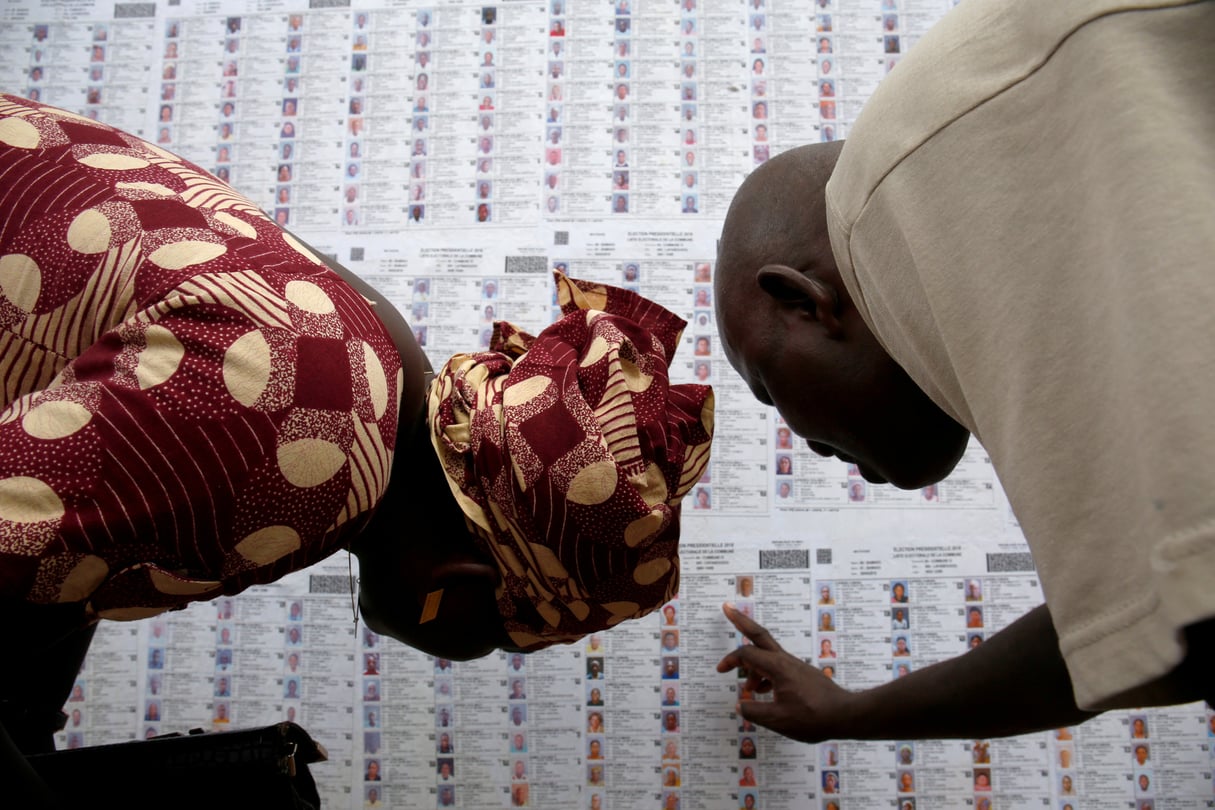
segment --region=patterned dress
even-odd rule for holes
[[[530,651],[576,639],[652,612],[677,595],[679,583],[679,545],[682,499],[708,468],[715,416],[715,398],[710,386],[670,383],[668,372],[686,322],[659,305],[629,290],[572,279],[556,272],[557,298],[564,316],[534,337],[503,321],[496,324],[489,351],[454,355],[436,376],[429,395],[432,439],[466,523],[499,568],[498,610],[514,646]]]
[[[135,619],[274,579],[329,556],[362,527],[386,487],[395,440],[402,375],[400,355],[370,303],[247,200],[196,166],[142,140],[79,116],[14,97],[0,95],[0,596],[36,603],[84,603],[88,618]]]

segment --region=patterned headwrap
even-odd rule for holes
[[[706,385],[669,385],[668,370],[685,322],[662,307],[630,291],[576,280],[554,273],[563,317],[534,337],[504,322],[496,323],[489,351],[453,356],[435,378],[428,398],[432,440],[469,527],[496,561],[502,576],[497,603],[507,632],[517,646],[528,651],[568,641],[655,610],[678,592],[680,502],[707,467],[713,426],[713,390]]]

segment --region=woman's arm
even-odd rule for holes
[[[404,378],[395,455],[388,487],[369,524],[350,546],[360,561],[360,609],[369,628],[433,655],[458,660],[477,658],[510,644],[501,623],[495,593],[499,580],[497,568],[470,534],[431,444],[426,403],[426,387],[432,367],[402,315],[381,293],[357,275],[298,238],[294,237],[362,296],[374,302],[377,315],[393,339],[401,355]],[[435,616],[421,622],[428,596],[435,604]]]
[[[465,660],[481,657],[498,648],[511,648],[497,606],[496,591],[500,577],[495,563],[481,549],[477,540],[471,535],[430,442],[428,422],[424,414],[413,426],[414,436],[405,443],[409,451],[398,451],[387,491],[371,522],[351,546],[360,563],[360,608],[369,628],[438,657]],[[428,597],[434,601],[434,617],[422,622]]]

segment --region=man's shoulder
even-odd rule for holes
[[[1063,42],[1089,23],[1112,14],[1189,5],[1199,0],[1071,0],[1065,4],[1053,0],[968,0],[947,13],[882,80],[851,128],[827,189],[830,215],[841,219],[846,229],[857,218],[876,187],[903,161],[946,127],[1028,78],[1050,61]]]

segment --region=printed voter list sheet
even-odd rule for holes
[[[710,383],[716,392],[716,432],[710,464],[684,500],[678,595],[648,616],[530,655],[499,652],[467,663],[436,659],[370,631],[355,615],[358,568],[345,552],[275,583],[135,623],[103,623],[71,695],[59,748],[295,721],[326,747],[330,760],[312,767],[327,807],[733,810],[957,807],[1156,810],[1212,807],[1215,719],[1205,705],[1111,712],[1080,726],[1006,739],[796,743],[748,723],[733,713],[746,679],[714,670],[719,658],[743,642],[720,612],[725,601],[768,626],[786,647],[850,689],[875,686],[973,648],[1043,600],[1033,561],[985,450],[973,442],[949,479],[912,492],[866,482],[854,465],[817,455],[734,374],[722,350],[713,301],[717,238],[734,192],[751,171],[792,146],[843,139],[873,90],[954,3],[947,0],[514,0],[497,4],[407,0],[8,0],[0,8],[0,87],[118,127],[186,158],[247,195],[274,220],[370,282],[400,310],[436,369],[453,354],[487,349],[497,321],[535,334],[559,316],[552,272],[628,288],[664,305],[687,322],[671,367],[672,383]]]

